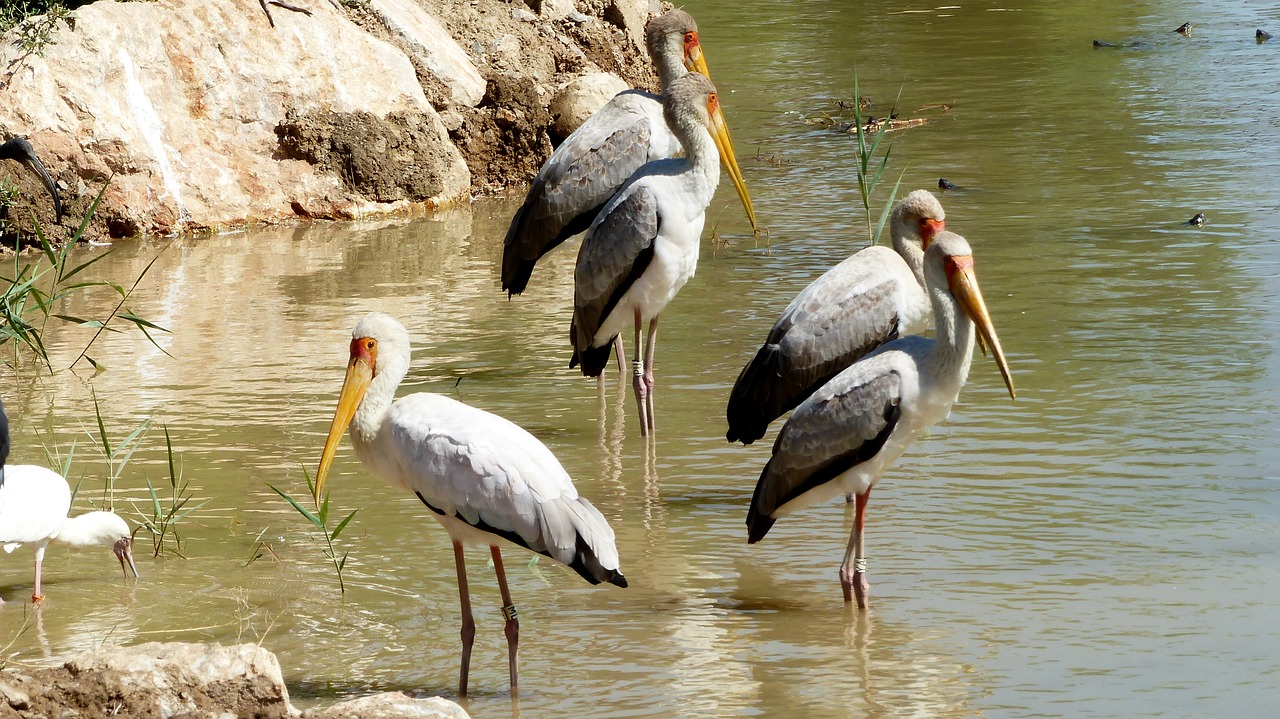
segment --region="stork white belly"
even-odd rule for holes
[[[896,461],[911,443],[918,431],[899,425],[879,452],[869,460],[852,467],[833,479],[818,486],[775,510],[771,516],[777,518],[829,501],[837,497],[844,497],[850,494],[862,494],[869,490],[881,477],[884,471]]]
[[[655,318],[695,274],[699,255],[699,240],[703,227],[704,217],[699,216],[683,228],[682,237],[677,239],[660,234],[655,240],[654,254],[646,270],[630,287],[602,324],[593,339],[593,346],[603,346],[615,337],[633,326],[633,318],[638,308],[643,323]]]

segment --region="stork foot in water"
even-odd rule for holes
[[[849,603],[856,598],[858,609],[865,610],[868,605],[869,585],[866,575],[866,563],[864,538],[865,516],[870,489],[860,494],[850,494],[856,503],[854,526],[843,563],[840,568],[840,578],[845,602]]]
[[[637,308],[634,313],[636,357],[633,361],[633,388],[635,392],[640,419],[642,436],[649,436],[655,428],[655,414],[653,396],[656,384],[653,366],[657,322],[659,318],[655,317],[650,321],[645,347],[644,360],[640,358],[640,338],[642,323],[641,311]]]

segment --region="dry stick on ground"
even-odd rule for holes
[[[271,27],[275,27],[274,19],[269,9],[269,5],[274,5],[293,12],[297,12],[312,16],[312,12],[308,9],[290,3],[285,0],[259,0],[261,6],[268,18]],[[329,0],[332,5],[338,9],[342,9],[337,0]]]

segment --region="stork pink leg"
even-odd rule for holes
[[[654,362],[656,336],[658,317],[655,316],[650,322],[648,334],[646,340],[644,370],[644,380],[647,391],[647,399],[645,411],[645,417],[649,434],[655,430],[654,390],[655,389]]]
[[[44,598],[41,589],[42,562],[45,549],[43,545],[35,550],[35,583],[34,592],[32,598],[33,602],[41,602]]]
[[[475,632],[475,623],[473,618],[466,574],[464,554],[462,544],[455,541],[453,544],[460,598],[462,621],[461,635],[462,643],[462,652],[459,689],[459,695],[465,697],[467,693],[470,660]]]
[[[644,366],[641,357],[641,347],[642,317],[640,312],[637,308],[634,312],[635,357],[633,361],[633,387],[636,397],[639,411],[642,436],[648,434],[647,410],[647,402],[648,386],[644,379]]]
[[[869,584],[866,578],[866,565],[864,539],[864,531],[865,513],[869,496],[869,490],[856,496],[855,520],[845,557],[840,569],[840,577],[845,603],[856,600],[859,610],[864,610],[868,607]]]
[[[517,660],[519,633],[519,625],[517,612],[510,595],[506,580],[504,567],[499,547],[491,546],[492,557],[503,603],[503,612],[505,620],[504,632],[508,641],[509,651],[509,664],[510,684],[513,695],[518,693]]]
[[[614,351],[620,376],[625,376],[625,349],[620,334],[614,337]]]

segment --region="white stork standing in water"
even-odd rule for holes
[[[682,150],[681,142],[663,119],[662,96],[638,90],[620,92],[569,136],[548,159],[535,178],[505,237],[502,265],[502,289],[510,295],[523,293],[538,260],[565,240],[588,229],[601,209],[636,170],[647,162],[677,156]],[[684,10],[674,9],[651,20],[646,27],[646,43],[664,94],[674,81],[692,70],[710,76],[701,48],[696,21]],[[740,178],[734,182],[754,230],[756,222],[749,196]],[[737,172],[736,164],[729,172]]]
[[[615,340],[630,323],[635,332],[634,387],[640,410],[642,434],[649,434],[653,428],[654,352],[658,315],[695,273],[706,210],[719,182],[721,160],[728,168],[741,197],[748,202],[713,84],[701,74],[689,73],[672,83],[663,104],[666,122],[686,150],[685,157],[650,162],[637,171],[596,217],[581,245],[576,265],[574,313],[570,334],[574,354],[569,367],[581,364],[583,375],[598,376],[606,365]],[[648,333],[641,362],[640,332],[647,321]]]
[[[516,692],[519,622],[506,582],[500,547],[514,545],[550,557],[570,567],[592,585],[607,582],[626,588],[611,527],[591,503],[578,495],[572,481],[551,451],[531,434],[503,418],[437,394],[417,393],[393,401],[395,391],[410,367],[409,334],[399,322],[382,313],[370,313],[355,326],[350,345],[350,360],[316,476],[315,495],[321,497],[338,444],[348,425],[357,456],[371,472],[417,496],[449,533],[453,543],[462,612],[462,653],[459,694],[467,694],[470,655],[475,631],[463,554],[464,544],[489,546],[503,602],[511,689]]]
[[[869,586],[865,578],[864,521],[869,492],[891,463],[903,453],[919,432],[946,418],[968,375],[975,338],[975,325],[993,354],[1012,398],[1016,395],[1004,355],[974,275],[972,252],[963,237],[947,231],[936,234],[924,257],[924,276],[935,318],[935,339],[912,335],[890,342],[841,372],[804,401],[786,421],[775,442],[773,453],[758,481],[747,518],[749,544],[762,540],[777,519],[842,494],[856,494],[857,501],[854,526],[839,574],[846,602],[856,598],[860,609],[866,609]]]
[[[894,205],[889,226],[893,249],[880,246],[867,247],[834,266],[801,291],[786,308],[753,358],[741,371],[729,396],[727,441],[749,444],[762,437],[772,421],[796,406],[841,371],[881,345],[896,338],[925,331],[932,319],[932,309],[924,287],[923,254],[933,236],[945,228],[945,212],[936,198],[925,190],[916,190]]]

